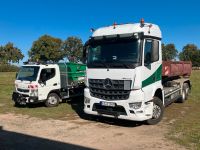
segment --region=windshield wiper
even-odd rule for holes
[[[109,68],[108,64],[102,61],[96,61],[98,62],[94,62],[94,63],[95,66],[99,66],[99,64],[104,67],[106,67],[108,70]]]
[[[121,62],[115,62],[111,64],[113,67],[121,67],[128,68],[132,68],[132,64],[129,64]]]
[[[112,66],[117,67],[121,67],[131,69],[133,69],[138,66],[138,62],[127,62],[117,61],[119,62],[114,62],[113,61]]]

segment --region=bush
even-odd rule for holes
[[[4,64],[0,64],[0,72],[18,72],[19,71],[19,67],[15,66],[16,65]]]

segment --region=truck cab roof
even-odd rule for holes
[[[128,34],[139,33],[143,33],[145,37],[146,36],[149,36],[159,38],[161,39],[162,37],[161,31],[158,25],[153,24],[149,23],[143,23],[145,24],[137,23],[131,24],[131,23],[129,24],[123,24],[119,25],[115,24],[111,26],[105,27],[100,28],[94,31],[92,37],[99,37],[104,36],[117,35]]]
[[[59,65],[57,64],[25,64],[27,65],[22,65],[22,67],[25,66],[33,66],[44,67],[48,67],[46,66],[50,67],[54,67]]]

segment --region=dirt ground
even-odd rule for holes
[[[154,150],[162,149],[170,150],[174,150],[178,149],[183,150],[184,148],[165,138],[166,133],[168,128],[168,124],[162,122],[158,125],[150,126],[133,122],[125,121],[118,121],[114,119],[107,119],[99,118],[99,120],[88,120],[82,119],[77,116],[70,119],[66,117],[66,120],[52,120],[54,119],[44,120],[36,118],[30,118],[29,116],[10,114],[2,114],[0,117],[0,150],[30,149],[38,149],[36,150],[45,149],[88,149],[109,149],[120,150],[124,149],[139,150],[143,149]]]

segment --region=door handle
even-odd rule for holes
[[[57,83],[54,83],[53,86],[57,86]]]

